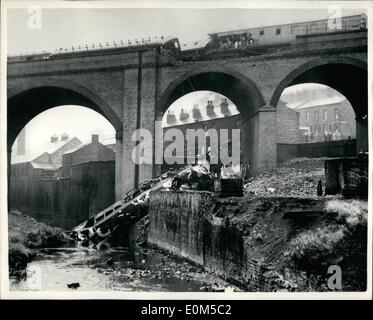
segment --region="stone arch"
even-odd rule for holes
[[[344,56],[336,56],[326,58],[313,60],[300,66],[288,74],[280,83],[277,87],[271,99],[270,104],[276,106],[284,89],[289,86],[304,83],[317,83],[326,85],[338,91],[348,99],[354,110],[356,117],[357,152],[363,149],[368,151],[368,129],[367,125],[368,103],[368,81],[367,63],[361,60],[356,59]]]
[[[55,78],[49,78],[38,80],[30,80],[17,87],[8,90],[8,101],[7,105],[8,121],[8,148],[11,148],[14,141],[21,130],[29,121],[40,113],[56,106],[70,104],[86,106],[96,111],[105,117],[114,127],[117,133],[117,138],[121,138],[122,134],[122,121],[111,107],[102,97],[85,86],[75,81]]]
[[[277,87],[272,96],[270,103],[272,106],[276,106],[284,89],[290,86],[303,83],[312,82],[328,85],[341,93],[350,101],[354,108],[357,116],[367,111],[367,63],[360,60],[348,57],[330,57],[328,58],[316,59],[302,65],[286,75]]]
[[[275,109],[262,107],[266,105],[264,98],[254,81],[241,73],[221,67],[211,66],[205,66],[196,68],[183,74],[169,84],[161,95],[157,105],[157,119],[161,120],[163,115],[170,105],[179,98],[187,94],[195,91],[204,90],[214,91],[223,95],[230,99],[236,106],[240,113],[242,118],[241,133],[241,160],[243,164],[250,164],[250,173],[254,174],[275,164],[276,152],[274,130],[267,130],[267,127],[272,127],[276,124],[272,121],[275,116]],[[265,144],[264,148],[258,147]]]
[[[264,98],[256,85],[252,80],[238,72],[219,67],[199,67],[183,74],[175,80],[171,82],[161,95],[157,107],[157,117],[159,119],[173,102],[184,95],[194,91],[207,90],[216,92],[224,95],[230,99],[237,107],[243,117],[248,117],[254,113],[257,109],[265,104]]]

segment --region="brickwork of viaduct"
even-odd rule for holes
[[[276,106],[282,92],[287,86],[304,82],[315,82],[328,85],[338,90],[348,98],[354,108],[357,119],[357,128],[360,144],[358,148],[367,145],[367,123],[361,120],[367,113],[367,51],[366,32],[336,35],[325,39],[312,39],[292,51],[260,56],[196,62],[182,62],[172,57],[160,55],[156,49],[120,53],[108,55],[90,55],[43,61],[8,63],[8,154],[18,133],[37,114],[55,106],[73,104],[89,107],[101,113],[114,125],[117,134],[116,171],[116,194],[117,198],[140,182],[159,174],[160,168],[156,165],[145,165],[135,166],[131,157],[135,143],[132,139],[132,133],[137,128],[146,128],[154,133],[154,121],[160,119],[171,103],[183,95],[196,90],[209,90],[219,92],[231,99],[237,106],[243,117],[244,141],[240,141],[245,163],[249,163],[253,174],[276,165]]]

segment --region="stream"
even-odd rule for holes
[[[103,251],[80,247],[73,247],[69,248],[56,248],[39,250],[35,259],[27,265],[27,269],[23,277],[10,277],[10,289],[20,291],[51,290],[55,291],[68,290],[101,291],[141,291],[188,292],[211,291],[223,291],[231,285],[211,273],[205,271],[200,267],[193,265],[152,249],[142,249],[138,251],[134,251],[127,248],[113,248]]]

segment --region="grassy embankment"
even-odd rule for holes
[[[295,269],[305,271],[309,275],[314,275],[316,279],[310,286],[314,288],[323,282],[323,277],[328,267],[333,264],[340,266],[343,270],[344,290],[365,290],[366,281],[367,253],[367,224],[368,202],[363,200],[352,200],[344,199],[340,196],[329,196],[325,198],[318,197],[325,200],[323,218],[331,217],[324,222],[315,220],[312,227],[299,230],[286,246],[284,262],[288,265],[292,264]],[[245,187],[246,195],[298,197],[307,198],[317,198],[317,184],[320,179],[325,184],[324,171],[324,158],[314,159],[301,158],[291,160],[252,179]],[[320,287],[316,289],[328,289]]]
[[[336,214],[335,223],[327,224],[318,228],[313,229],[302,232],[295,237],[290,243],[290,256],[298,267],[310,274],[317,274],[322,270],[326,271],[329,265],[337,265],[341,268],[343,275],[343,291],[363,291],[366,289],[367,255],[367,221],[368,207],[366,201],[354,200],[346,200],[336,199],[326,202],[325,211],[331,214]]]
[[[49,226],[45,224],[38,222],[31,217],[17,213],[11,212],[8,216],[9,244],[9,270],[11,274],[15,274],[24,270],[29,262],[35,257],[38,249],[45,248],[61,247],[70,243],[70,239],[64,232],[62,229]]]

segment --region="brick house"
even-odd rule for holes
[[[334,96],[320,101],[316,100],[304,102],[295,109],[300,113],[300,128],[306,129],[305,137],[309,137],[309,141],[319,142],[330,140],[356,139],[356,127],[355,114],[349,102],[343,97]]]
[[[207,130],[213,128],[219,132],[220,129],[228,129],[228,139],[231,140],[231,129],[241,129],[242,118],[236,107],[225,98],[223,97],[219,106],[214,106],[212,100],[207,101],[206,106],[201,108],[196,105],[192,108],[182,108],[179,114],[175,114],[175,111],[171,109],[167,112],[163,120],[163,134],[169,129],[176,128],[182,130],[185,139],[187,129],[200,129]],[[299,126],[299,113],[291,108],[288,108],[285,102],[280,100],[277,107],[277,135],[278,143],[300,143],[301,137]],[[177,167],[177,165],[165,165],[163,167],[163,171],[167,170],[171,167]],[[164,141],[164,150],[172,142]],[[186,139],[183,146],[186,148]],[[241,136],[241,144],[244,138]],[[197,108],[200,112],[195,112]]]
[[[291,90],[283,94],[281,98],[287,103],[289,107],[299,112],[299,127],[301,131],[301,142],[319,142],[331,140],[335,140],[356,139],[356,126],[355,113],[349,101],[340,93],[329,87],[314,85],[309,86],[300,90]]]

